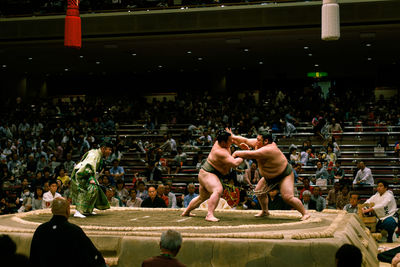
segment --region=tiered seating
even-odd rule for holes
[[[371,168],[373,174],[376,181],[380,179],[387,179],[391,184],[395,184],[393,188],[395,192],[400,191],[400,185],[398,189],[396,184],[400,183],[398,176],[400,168],[400,161],[395,155],[393,150],[395,141],[400,140],[400,126],[393,126],[390,132],[371,126],[363,127],[364,132],[355,132],[355,126],[345,126],[343,134],[334,134],[339,136],[337,141],[341,150],[341,156],[339,159],[342,163],[342,168],[346,171],[346,176],[351,177],[356,166],[356,161],[360,160],[364,161],[367,167]],[[163,134],[167,132],[172,133],[173,138],[178,140],[182,132],[187,129],[188,125],[164,125],[162,130],[157,130],[157,134],[148,134],[141,123],[134,125],[121,125],[117,132],[120,135],[135,139],[148,140],[161,143]],[[313,145],[318,152],[323,145],[324,141],[312,132],[312,126],[308,123],[302,123],[297,128],[297,132],[290,138],[282,138],[282,133],[276,133],[280,149],[287,155],[291,144],[301,147],[304,141],[311,140]],[[192,182],[197,182],[197,172],[193,158],[197,152],[186,152],[188,156],[187,164],[183,166],[180,173],[176,174],[163,174],[163,179],[172,180],[176,188],[181,191],[185,184]],[[126,182],[130,182],[135,172],[142,172],[145,168],[145,154],[132,151],[124,153],[121,164],[124,168],[126,173],[125,178]],[[385,150],[384,154],[377,154],[373,149],[382,138],[386,139],[389,145]],[[316,167],[312,166],[304,166],[300,176],[311,176],[315,175]],[[369,187],[359,187],[360,194],[366,196],[373,194],[373,188]],[[207,156],[212,147],[202,147],[204,155]],[[301,183],[297,186],[301,187]]]

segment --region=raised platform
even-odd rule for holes
[[[181,210],[169,209],[113,208],[106,211],[98,211],[96,215],[83,219],[69,218],[70,222],[80,225],[111,264],[121,266],[140,266],[143,260],[159,253],[158,245],[161,232],[167,229],[174,229],[181,232],[184,240],[178,259],[189,266],[335,266],[334,256],[337,249],[343,244],[347,243],[354,244],[362,250],[364,261],[364,266],[378,266],[377,256],[377,245],[365,227],[356,215],[334,210],[325,210],[321,212],[312,212],[311,218],[306,221],[300,221],[300,214],[295,211],[272,211],[268,218],[256,218],[252,216],[258,211],[247,211],[229,210],[217,211],[215,215],[222,220],[216,224],[204,221],[205,210],[196,210],[197,217],[180,217]],[[33,233],[37,226],[51,218],[50,210],[40,210],[33,212],[0,216],[0,233],[9,234],[17,244],[18,252],[29,255],[30,244]]]

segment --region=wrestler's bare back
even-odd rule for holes
[[[227,175],[232,167],[232,166],[227,160],[227,158],[231,157],[231,152],[230,148],[226,148],[222,147],[218,144],[218,141],[216,141],[211,150],[208,156],[207,161],[217,170],[223,175]]]
[[[276,177],[282,173],[285,169],[288,163],[286,158],[279,148],[277,147],[276,143],[272,143],[265,146],[259,149],[260,154],[262,154],[262,157],[257,157],[258,166],[261,176],[267,179]]]

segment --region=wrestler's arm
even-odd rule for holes
[[[227,152],[217,152],[216,154],[218,161],[223,162],[223,163],[228,165],[231,167],[237,167],[243,162],[243,158],[237,157],[238,158],[234,158]]]
[[[226,128],[226,131],[230,133],[231,133],[233,143],[239,146],[243,143],[249,146],[250,147],[254,148],[256,145],[257,139],[255,138],[249,139],[238,135],[234,135],[231,130],[231,129]]]
[[[251,159],[258,159],[265,158],[267,150],[264,146],[263,148],[262,148],[255,150],[245,150],[235,151],[233,155],[231,155],[235,158],[240,157],[238,158]]]

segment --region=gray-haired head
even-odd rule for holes
[[[309,190],[305,190],[302,195],[304,196],[305,195],[311,196],[311,192]]]
[[[180,233],[174,230],[168,230],[164,232],[163,232],[161,236],[160,244],[160,248],[163,249],[167,250],[175,254],[175,255],[178,253],[182,243],[182,238]]]

